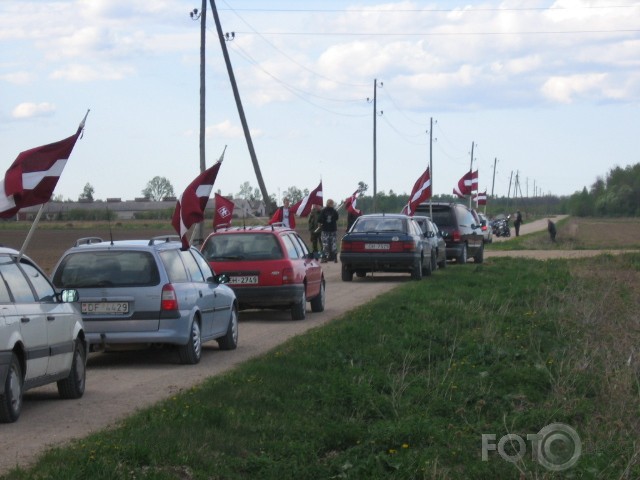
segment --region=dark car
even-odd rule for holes
[[[432,255],[432,270],[436,270],[436,266],[440,268],[446,268],[446,243],[437,225],[427,216],[413,216],[414,220],[418,223],[427,241],[431,245]]]
[[[241,309],[260,308],[291,309],[292,320],[303,320],[306,316],[307,301],[313,312],[323,312],[325,304],[325,282],[321,265],[315,255],[311,253],[302,238],[291,228],[274,226],[234,227],[219,229],[206,239],[201,249],[205,258],[216,271],[228,275],[231,288],[235,291]]]
[[[441,231],[446,244],[447,259],[454,259],[459,263],[465,264],[470,256],[477,263],[483,263],[484,239],[480,225],[471,209],[461,203],[423,203],[416,208],[417,213],[426,214],[432,211],[432,219]]]
[[[354,273],[359,277],[364,277],[367,272],[410,272],[412,279],[419,280],[425,275],[430,275],[432,271],[432,261],[431,248],[424,236],[419,226],[411,217],[400,214],[368,214],[358,218],[350,230],[342,239],[340,258],[342,265],[342,281],[351,281]]]

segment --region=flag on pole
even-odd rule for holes
[[[475,195],[474,198],[476,202],[477,206],[484,205],[486,205],[487,201],[487,196],[486,189],[484,192],[480,192]]]
[[[357,202],[357,197],[360,193],[360,189],[357,189],[351,196],[344,201],[344,205],[347,212],[352,215],[360,216],[362,212],[356,208]]]
[[[478,191],[479,175],[479,171],[477,170],[474,172],[472,172],[471,179],[471,192],[475,191],[476,192]]]
[[[215,207],[213,223],[213,227],[214,231],[218,227],[231,225],[233,212],[235,205],[233,201],[226,198],[216,193],[215,196]]]
[[[172,225],[181,238],[182,246],[185,250],[189,248],[189,241],[186,236],[189,229],[192,225],[203,221],[205,209],[222,161],[218,160],[214,165],[200,174],[185,190],[178,200],[172,218]]]
[[[323,206],[323,200],[322,181],[320,181],[319,185],[301,200],[292,206],[291,209],[293,212],[300,217],[304,217],[308,216],[311,211],[312,205],[318,205]]]
[[[402,212],[410,216],[414,215],[418,205],[428,199],[432,197],[432,189],[429,168],[427,168],[414,184],[412,191],[410,195],[408,204],[403,208]]]
[[[471,195],[473,191],[478,191],[478,169],[474,172],[470,171],[465,174],[459,181],[457,187],[454,187],[453,192],[456,195],[460,198],[463,198],[468,195]]]
[[[60,141],[21,152],[6,172],[4,178],[0,183],[0,218],[9,218],[15,215],[21,208],[43,204],[49,201],[76,142],[82,133],[88,113],[88,111],[74,135]]]

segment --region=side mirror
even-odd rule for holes
[[[64,303],[70,303],[77,302],[79,299],[79,294],[77,290],[75,289],[63,289],[60,293],[60,300]]]
[[[213,279],[216,283],[221,284],[225,284],[229,283],[230,279],[228,275],[228,274],[223,273],[223,274],[216,275]]]

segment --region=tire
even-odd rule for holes
[[[82,397],[85,391],[86,377],[86,359],[87,359],[85,346],[81,338],[75,340],[73,359],[71,367],[68,377],[57,382],[57,387],[60,397],[64,399],[77,399]]]
[[[431,270],[432,272],[436,270],[437,270],[438,266],[437,265],[437,252],[436,250],[432,250],[431,253]]]
[[[342,263],[341,274],[342,281],[349,282],[353,280],[353,272],[347,265],[343,264]]]
[[[365,278],[367,272],[364,270],[357,270],[355,273],[358,278]]]
[[[300,302],[294,304],[291,309],[291,314],[292,320],[304,320],[306,317],[306,293],[304,289],[303,289],[301,298]]]
[[[421,258],[414,260],[414,264],[413,267],[411,271],[411,279],[417,281],[422,280],[423,275],[422,272],[422,260]]]
[[[442,269],[446,268],[447,264],[446,254],[445,253],[445,257],[440,263],[439,261],[438,266],[441,270]]]
[[[3,386],[3,390],[0,396],[0,422],[5,423],[15,422],[19,418],[22,407],[23,385],[23,379],[21,366],[16,355],[12,354],[8,372]]]
[[[423,266],[422,271],[422,275],[425,276],[429,276],[431,275],[434,268],[433,265],[433,254],[432,252],[430,256],[427,260],[427,266]],[[424,258],[423,261],[424,263]]]
[[[221,350],[233,350],[237,348],[238,342],[238,313],[237,309],[235,305],[232,305],[230,319],[227,331],[225,335],[216,339]]]
[[[310,301],[310,304],[312,312],[320,312],[324,311],[325,305],[325,299],[326,293],[324,280],[322,280],[320,288],[320,293]]]
[[[460,255],[457,259],[457,263],[462,264],[466,264],[468,259],[467,254],[467,244],[465,243],[464,242],[462,251]]]
[[[196,364],[200,361],[202,353],[202,342],[199,320],[196,316],[193,321],[191,326],[189,339],[186,344],[178,347],[178,351],[181,363],[186,364]]]
[[[484,251],[484,244],[481,245],[479,252],[472,258],[474,258],[474,262],[479,264],[482,263],[483,263]]]

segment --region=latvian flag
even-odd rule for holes
[[[413,187],[408,204],[404,207],[402,212],[410,216],[414,216],[417,206],[428,199],[432,197],[432,189],[429,168],[427,168],[423,174],[418,178]]]
[[[477,191],[478,187],[478,169],[474,172],[470,171],[465,174],[459,181],[457,187],[453,188],[453,193],[459,197],[462,198],[467,195],[470,195],[473,191]]]
[[[478,206],[487,204],[487,194],[485,189],[485,192],[479,193],[476,195],[475,196],[476,203]]]
[[[323,206],[323,200],[322,181],[320,181],[320,184],[312,191],[301,200],[295,204],[291,207],[291,211],[294,211],[296,215],[300,217],[304,217],[308,216],[311,211],[312,205],[316,205]]]

